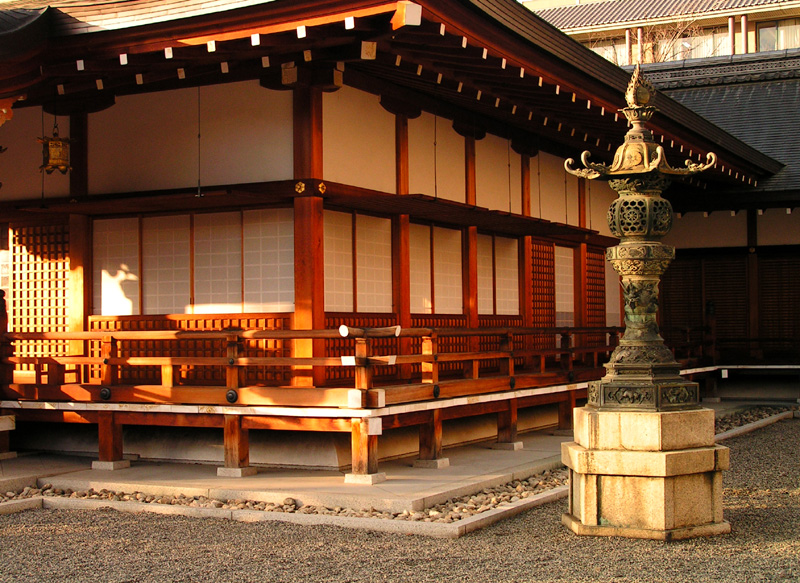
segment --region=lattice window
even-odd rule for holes
[[[10,280],[10,330],[18,332],[68,331],[69,236],[67,224],[42,226],[11,226],[11,239],[12,271]],[[15,351],[17,356],[65,355],[68,351],[68,342],[63,341],[16,342]]]
[[[604,327],[606,323],[605,273],[605,259],[603,250],[587,249],[586,303],[587,317],[586,326]],[[587,340],[590,345],[601,345],[605,343],[605,335],[592,335]]]
[[[534,240],[532,244],[532,254],[530,258],[532,262],[533,286],[532,294],[533,302],[533,319],[532,326],[537,327],[554,327],[556,322],[555,315],[556,308],[555,303],[555,268],[554,247],[552,243]],[[555,339],[548,337],[536,337],[535,348],[543,348],[555,346]]]

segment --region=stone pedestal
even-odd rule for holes
[[[731,525],[723,519],[722,500],[722,471],[729,467],[729,450],[714,443],[714,411],[707,409],[672,411],[602,411],[590,406],[574,410],[575,441],[562,444],[562,461],[570,470],[569,509],[561,521],[576,534],[670,540],[729,533]]]

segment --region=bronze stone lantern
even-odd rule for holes
[[[672,208],[670,202],[660,196],[671,182],[671,177],[691,175],[707,169],[716,163],[716,155],[708,153],[705,165],[687,160],[684,168],[672,168],[665,159],[663,147],[656,143],[651,132],[645,126],[657,109],[650,104],[655,92],[651,84],[642,77],[637,65],[626,92],[627,106],[622,111],[631,125],[610,166],[589,162],[589,152],[583,152],[581,159],[586,169],[573,169],[574,160],[567,159],[564,166],[570,174],[589,179],[604,178],[619,195],[609,208],[607,218],[611,232],[620,239],[620,244],[607,250],[606,257],[620,276],[624,296],[625,332],[606,366],[606,374],[601,380],[590,383],[588,391],[588,406],[602,409],[661,411],[696,407],[699,401],[698,383],[688,382],[679,375],[680,367],[660,336],[656,319],[660,278],[675,255],[675,248],[659,242],[672,228]]]

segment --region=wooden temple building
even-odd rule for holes
[[[222,463],[221,473],[245,476],[255,464],[350,469],[350,481],[379,481],[379,459],[416,455],[421,466],[442,467],[449,444],[486,440],[514,449],[518,431],[569,425],[571,408],[585,396],[586,381],[602,376],[602,364],[616,343],[622,309],[617,276],[604,262],[605,248],[616,243],[606,224],[606,210],[616,195],[606,184],[589,184],[564,172],[563,161],[588,149],[593,160],[609,162],[627,129],[619,108],[630,75],[553,28],[514,0],[236,0],[212,3],[195,0],[140,0],[89,2],[19,0],[3,3],[0,15],[0,236],[2,279],[0,409],[17,425],[2,449],[47,449],[99,455],[98,468],[120,467],[129,456]],[[659,94],[652,129],[673,163],[717,153],[718,167],[673,188],[689,201],[734,188],[747,191],[783,166],[670,98]]]

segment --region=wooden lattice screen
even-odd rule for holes
[[[602,327],[606,325],[605,267],[605,250],[587,249],[586,307],[587,317],[586,326]],[[591,335],[587,340],[589,346],[596,346],[605,344],[605,334],[601,335]]]
[[[69,239],[68,226],[64,224],[32,226],[11,225],[11,261],[9,325],[11,331],[24,332],[68,331]],[[66,355],[68,350],[68,341],[38,341],[34,342],[16,342],[15,350],[16,356]]]
[[[761,346],[767,357],[774,354],[783,355],[787,353],[797,355],[800,338],[800,304],[797,300],[800,295],[800,258],[791,254],[772,257],[759,256],[759,327],[758,336],[762,339]]]
[[[554,244],[533,239],[531,259],[532,263],[533,285],[532,295],[533,303],[533,319],[532,326],[537,327],[554,327],[556,322],[555,287],[555,265]],[[549,348],[555,346],[555,338],[545,337],[537,337],[534,348]]]
[[[692,257],[686,258],[677,257],[669,266],[663,276],[660,286],[660,307],[661,333],[669,347],[683,341],[684,335],[679,329],[696,328],[703,326],[703,313],[702,268],[701,259]]]

